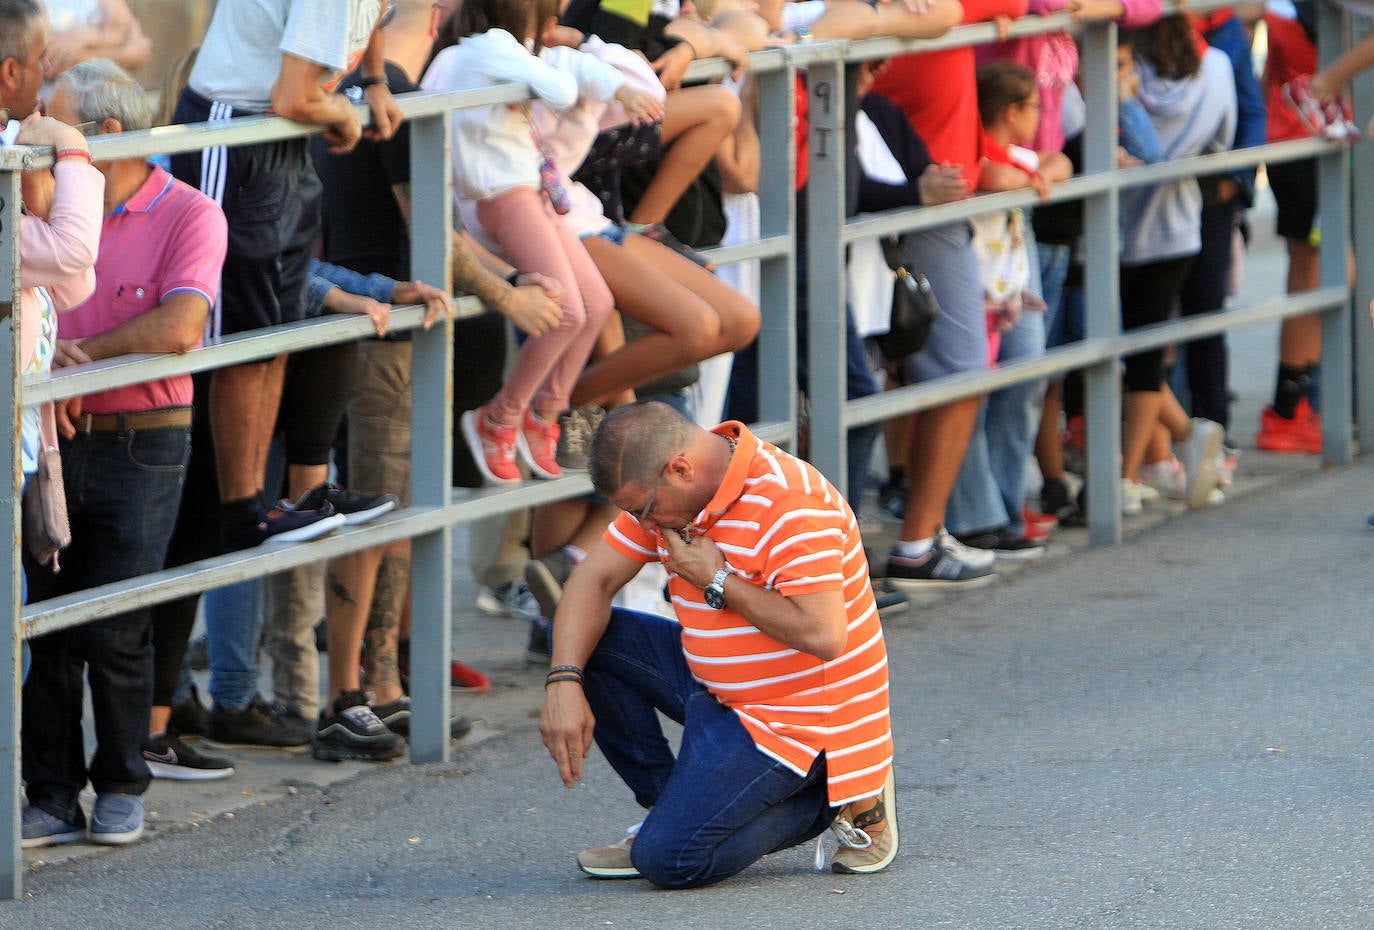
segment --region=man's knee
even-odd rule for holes
[[[696,854],[687,852],[682,837],[666,837],[642,829],[630,849],[632,862],[642,877],[657,887],[672,890],[700,887],[718,881],[727,876],[712,870],[709,852],[704,850]]]

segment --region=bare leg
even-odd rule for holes
[[[960,22],[962,11],[961,4],[938,0],[930,4],[927,13],[914,15],[903,3],[880,3],[873,7],[860,0],[827,0],[825,11],[810,27],[814,39],[859,39],[880,36],[893,36],[903,38],[932,38],[941,35]]]
[[[281,395],[286,357],[282,355],[265,362],[244,364],[218,370],[212,375],[210,401],[211,425],[215,449],[221,500],[227,502],[252,498],[264,488],[267,456]]]
[[[1127,391],[1124,397],[1123,452],[1122,477],[1136,479],[1154,430],[1158,423],[1163,404],[1162,391]]]
[[[608,283],[620,312],[659,331],[619,347],[588,365],[578,381],[571,398],[574,407],[594,400],[604,402],[612,393],[641,385],[690,364],[747,345],[757,333],[760,318],[757,307],[732,288],[699,267],[656,242],[632,234],[620,248],[600,239],[586,241],[589,252]],[[612,345],[603,335],[598,348],[610,349]]]
[[[662,222],[684,192],[716,154],[725,138],[733,132],[740,119],[741,107],[738,96],[719,84],[676,89],[667,95],[661,142],[667,148],[662,162],[629,219],[632,223],[649,224]]]
[[[535,508],[532,513],[530,537],[530,553],[532,558],[537,559],[554,552],[571,541],[592,509],[591,503],[583,498],[556,502]]]
[[[976,422],[980,398],[974,397],[920,412],[911,444],[908,470],[909,486],[906,515],[900,538],[905,541],[930,538],[943,523],[947,501],[955,481]]]
[[[366,645],[364,671],[366,688],[373,693],[378,704],[389,704],[403,695],[398,658],[398,649],[401,636],[401,619],[408,602],[410,569],[410,545],[408,540],[402,540],[384,547],[379,547],[357,555],[375,557],[369,560],[376,582],[365,631]]]
[[[1064,474],[1062,443],[1059,422],[1062,409],[1062,380],[1048,383],[1042,406],[1042,416],[1036,440],[1034,452],[1043,480],[1062,479]]]
[[[341,693],[360,690],[359,661],[364,633],[377,579],[377,571],[363,571],[363,553],[356,553],[331,561],[326,578],[326,600],[329,682],[327,708]],[[347,566],[341,574],[338,566],[355,563],[351,571]]]

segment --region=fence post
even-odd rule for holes
[[[1362,453],[1374,452],[1374,328],[1366,311],[1374,296],[1374,147],[1364,144],[1352,147],[1352,224],[1356,261],[1356,274],[1353,319],[1355,351],[1356,404],[1355,415]],[[1363,129],[1374,113],[1374,72],[1366,70],[1353,81],[1353,93],[1357,125]],[[1374,30],[1374,21],[1359,17],[1352,39],[1352,45]]]
[[[854,96],[846,78],[847,70],[843,57],[809,64],[807,81],[809,158],[808,163],[805,259],[806,264],[807,374],[809,409],[807,458],[838,489],[846,488],[846,420],[845,251],[840,238],[845,219],[845,171],[848,146],[846,110]]]
[[[757,341],[758,418],[766,422],[788,421],[794,425],[790,448],[796,449],[795,417],[797,408],[795,298],[796,264],[792,248],[784,254],[760,260],[760,307],[762,319]],[[795,243],[795,193],[796,149],[793,125],[795,69],[791,66],[755,74],[759,87],[759,138],[764,160],[759,181],[761,238],[788,237]]]
[[[5,685],[0,691],[0,899],[16,899],[22,896],[21,808],[19,804],[21,781],[19,733],[21,702],[20,660],[22,645],[20,594],[20,523],[18,503],[23,480],[19,460],[20,377],[22,373],[18,330],[20,289],[19,214],[21,174],[17,171],[0,171],[0,292],[8,295],[0,300],[0,311],[5,318],[0,324],[0,365],[10,369],[0,388],[0,409],[11,414],[11,428],[0,435],[0,460],[8,463],[13,493],[0,502],[0,525],[8,525],[12,542],[0,568],[0,603],[8,617],[8,635],[0,638],[0,679]]]
[[[411,553],[412,630],[410,658],[412,710],[410,754],[412,762],[448,761],[450,749],[451,572],[451,528],[446,524],[441,530],[413,538]],[[453,325],[447,319],[428,330],[413,329],[412,362],[412,505],[418,507],[448,507],[451,495],[452,455]],[[452,210],[449,114],[414,119],[410,127],[411,191],[411,276],[450,292]]]
[[[1321,385],[1323,456],[1326,462],[1345,464],[1351,460],[1352,399],[1352,330],[1351,309],[1348,303],[1322,312]],[[1349,152],[1343,147],[1318,158],[1318,215],[1321,219],[1320,287],[1341,287],[1347,284],[1350,208]],[[1318,46],[1320,61],[1325,65],[1337,57],[1342,49],[1344,15],[1338,6],[1318,3]]]
[[[1085,374],[1088,536],[1092,545],[1116,544],[1121,538],[1120,485],[1120,424],[1121,392],[1116,358],[1088,368]],[[1111,338],[1120,335],[1119,284],[1119,190],[1115,188],[1084,200],[1084,283],[1087,338]],[[1112,173],[1116,164],[1118,102],[1116,76],[1117,26],[1111,22],[1086,25],[1082,33],[1080,66],[1087,117],[1084,135],[1084,173]]]

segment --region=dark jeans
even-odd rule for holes
[[[704,886],[730,877],[767,854],[805,842],[826,830],[837,812],[829,806],[823,753],[804,778],[760,751],[736,715],[692,677],[682,652],[680,625],[661,617],[616,607],[601,641],[587,664],[585,692],[596,719],[595,738],[600,750],[643,806],[651,808],[631,848],[631,860],[643,876],[658,886],[676,888]],[[662,729],[658,712],[684,726],[681,747],[675,760]]]
[[[141,750],[148,731],[153,682],[153,656],[149,610],[139,609],[31,640],[33,664],[23,691],[22,760],[29,802],[71,824],[85,823],[77,797],[89,778],[96,792],[143,793],[150,778]],[[79,434],[73,441],[62,441],[63,469],[73,541],[62,554],[59,575],[32,563],[26,567],[34,602],[161,569],[176,515],[189,448],[189,430],[172,428],[114,433]],[[87,771],[82,730],[83,666],[91,687],[98,747]]]
[[[1190,267],[1180,295],[1180,309],[1184,317],[1223,309],[1233,266],[1233,240],[1240,213],[1239,204],[1233,203],[1204,205],[1201,216],[1201,251]],[[1186,344],[1186,372],[1191,414],[1216,421],[1229,431],[1228,351],[1225,333],[1215,334]]]

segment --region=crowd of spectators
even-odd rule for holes
[[[455,482],[475,486],[554,478],[587,467],[587,446],[607,410],[654,396],[704,425],[758,419],[759,270],[753,263],[715,270],[699,250],[757,237],[761,154],[749,52],[788,43],[885,35],[929,39],[957,26],[1068,10],[1078,22],[1117,21],[1122,167],[1309,134],[1354,141],[1340,88],[1369,51],[1316,76],[1311,0],[1270,2],[1267,95],[1250,56],[1255,9],[1161,16],[1159,0],[805,0],[798,2],[532,0],[221,0],[198,54],[175,67],[173,122],[194,123],[272,112],[319,128],[312,138],[213,148],[160,160],[92,161],[86,139],[154,126],[149,96],[124,70],[148,59],[148,41],[122,1],[0,0],[0,94],[9,142],[55,147],[55,168],[25,174],[20,308],[25,377],[126,354],[184,353],[226,336],[333,312],[368,315],[376,337],[87,395],[54,405],[73,540],[56,564],[25,555],[26,599],[43,599],[238,550],[306,542],[409,504],[411,340],[388,326],[392,304],[424,304],[426,329],[451,313],[451,294],[474,294],[490,312],[455,321]],[[317,759],[388,760],[403,754],[408,733],[409,541],[402,541],[35,638],[24,665],[24,845],[138,840],[149,779],[212,780],[234,774],[233,747],[310,748]],[[870,558],[882,610],[901,610],[911,589],[976,587],[994,579],[998,562],[1038,559],[1056,526],[1082,520],[1080,389],[1065,383],[1025,383],[848,433],[849,499],[865,521],[896,520],[888,559]],[[979,47],[916,52],[858,65],[848,214],[954,202],[985,192],[1032,189],[1043,198],[1079,167],[1084,118],[1073,35],[1052,33]],[[899,237],[901,261],[926,275],[941,308],[923,348],[905,359],[882,359],[872,339],[887,330],[892,276],[874,243],[857,243],[849,256],[846,353],[848,397],[1036,357],[1083,334],[1081,211],[1072,203],[964,219]],[[1202,508],[1222,503],[1235,463],[1223,336],[1125,359],[1120,507],[1129,516],[1163,494]],[[1121,197],[1121,317],[1125,329],[1221,308],[1233,289],[1254,171],[1133,188]],[[481,609],[528,620],[530,660],[548,661],[548,624],[565,583],[618,511],[591,495],[475,524],[471,550]],[[410,137],[395,96],[513,82],[529,85],[531,101],[460,109],[452,117],[454,216],[451,281],[416,282],[410,268]],[[1275,401],[1264,413],[1261,449],[1319,452],[1318,328],[1296,319],[1285,324]],[[1315,165],[1309,161],[1270,168],[1294,291],[1316,286]],[[797,91],[797,333],[805,360],[807,120],[804,72]],[[210,706],[191,683],[188,642],[200,610],[205,622]],[[663,612],[664,573],[655,563],[623,595],[627,605]],[[35,472],[43,446],[38,408],[24,410],[24,472]],[[713,56],[733,63],[727,81],[683,84],[688,64]],[[88,760],[82,730],[83,675],[92,689],[97,750]],[[489,687],[482,673],[454,661],[454,686]],[[272,696],[259,693],[259,644],[272,663]],[[88,781],[97,796],[89,817],[79,801]],[[353,106],[372,110],[364,131]]]

